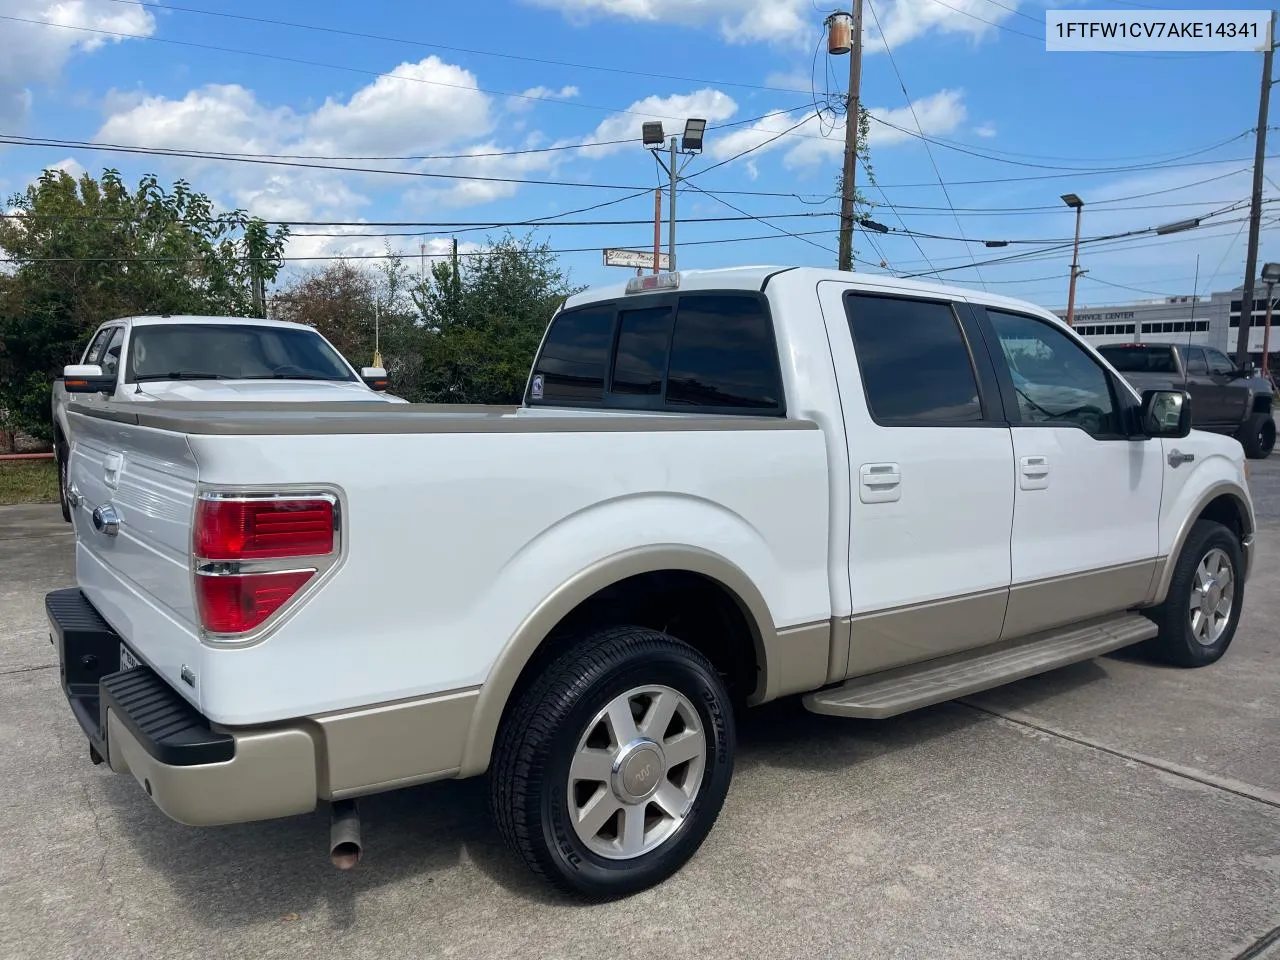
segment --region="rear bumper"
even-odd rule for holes
[[[145,664],[120,671],[123,642],[77,588],[52,592],[45,598],[52,640],[58,651],[62,684],[73,713],[94,748],[117,773],[131,773],[163,812],[181,823],[204,826],[274,818],[310,812],[317,802],[317,744],[308,724],[295,724],[231,730],[214,726]]]

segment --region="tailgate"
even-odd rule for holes
[[[142,659],[197,705],[196,691],[180,681],[182,665],[195,663],[199,655],[189,552],[198,467],[183,434],[71,413],[73,444],[69,465],[70,486],[79,496],[73,515],[76,534],[76,571],[78,584],[92,604]],[[119,521],[115,531],[105,520],[112,510]]]

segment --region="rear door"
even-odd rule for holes
[[[1002,627],[1011,573],[1009,548],[1014,506],[1013,449],[990,358],[967,303],[855,290],[840,282],[825,282],[818,286],[843,410],[850,468],[849,567],[853,617],[848,675],[858,675],[944,655],[997,640]]]

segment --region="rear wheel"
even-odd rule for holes
[[[59,486],[59,493],[61,510],[64,521],[71,522],[71,515],[68,497],[68,450],[65,443],[58,443],[55,447],[55,456],[58,468]]]
[[[533,871],[568,893],[595,900],[625,896],[658,883],[675,873],[698,850],[719,815],[732,775],[734,732],[728,694],[711,664],[696,650],[662,633],[637,627],[610,628],[585,638],[556,659],[520,698],[498,734],[491,774],[491,807],[504,838]]]
[[[1145,646],[1157,658],[1178,666],[1197,667],[1212,664],[1222,657],[1232,641],[1238,624],[1243,597],[1242,553],[1235,535],[1222,524],[1200,519],[1195,524],[1177,561],[1165,602],[1150,614],[1159,627],[1159,635]]]
[[[1270,456],[1274,449],[1276,441],[1276,428],[1272,414],[1268,413],[1253,414],[1237,435],[1245,451],[1247,457],[1251,459],[1264,459]]]

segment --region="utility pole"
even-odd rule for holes
[[[673,135],[670,139],[669,150],[669,212],[668,241],[669,271],[673,273],[677,270],[676,259],[676,186],[678,178],[677,159],[677,137]]]
[[[460,284],[459,261],[458,242],[456,236],[452,240],[452,289],[455,311],[460,300]]]
[[[1077,280],[1086,271],[1080,270],[1079,259],[1079,250],[1082,214],[1084,204],[1077,194],[1064,194],[1061,198],[1067,205],[1075,210],[1075,235],[1070,276],[1066,322],[1068,326],[1073,326],[1074,320],[1074,308]]]
[[[854,0],[849,39],[849,93],[847,98],[838,255],[838,270],[853,271],[853,245],[854,203],[859,132],[860,128],[860,87],[862,56],[862,0]],[[844,27],[840,22],[846,15],[841,12],[828,18],[829,40],[829,53],[844,53]]]
[[[654,188],[655,200],[654,231],[652,273],[657,275],[660,271],[660,250],[661,242],[660,238],[662,193],[660,188]]]
[[[1274,10],[1271,16],[1267,41],[1264,51],[1253,175],[1253,186],[1249,222],[1249,232],[1244,281],[1241,300],[1240,321],[1236,351],[1236,361],[1242,368],[1247,360],[1253,313],[1258,254],[1261,208],[1270,89],[1274,82],[1272,78],[1276,16]]]

